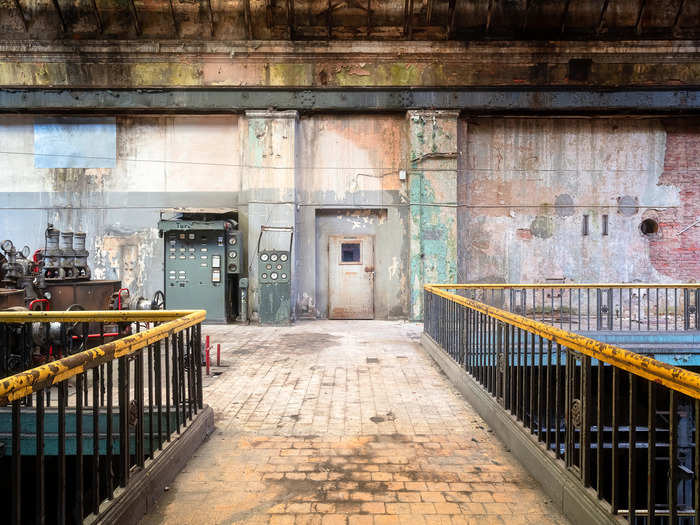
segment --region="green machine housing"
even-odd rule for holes
[[[243,245],[242,233],[237,229],[237,212],[233,210],[201,210],[163,210],[158,226],[160,234],[164,240],[164,278],[165,308],[170,309],[206,309],[208,322],[219,323],[232,322],[239,314],[239,280],[242,267]]]
[[[289,324],[291,320],[291,251],[265,250],[258,254],[258,274],[260,293],[260,301],[259,312],[261,324]]]

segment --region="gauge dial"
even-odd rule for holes
[[[264,253],[260,255],[260,260],[263,261],[267,261],[269,257],[267,253]]]
[[[277,261],[278,257],[278,255],[277,254],[273,254],[270,256],[270,260],[274,262],[275,261]]]
[[[270,274],[271,279],[276,280],[278,278],[278,274],[275,272],[274,272]]]
[[[282,262],[286,262],[288,259],[288,255],[286,254],[282,254],[281,256],[280,254],[280,259]]]

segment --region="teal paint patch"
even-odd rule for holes
[[[57,118],[38,118],[34,125],[34,162],[35,168],[114,168],[116,164],[116,117],[59,117]]]

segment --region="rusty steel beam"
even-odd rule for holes
[[[19,0],[14,0],[14,3],[15,7],[19,14],[23,24],[25,31],[25,32],[29,30],[29,24],[24,14],[24,12]]]
[[[100,35],[104,32],[104,28],[102,18],[98,7],[96,3],[96,0],[92,0],[92,3],[93,11]]]
[[[609,0],[603,0],[599,17],[599,19],[598,24],[595,32],[599,34],[602,30],[606,12],[607,12],[608,7],[609,3]]]
[[[61,28],[63,33],[66,33],[67,29],[67,26],[62,12],[57,0],[51,0],[57,15],[60,21]]]
[[[171,17],[173,24],[174,29],[176,36],[179,36],[179,28],[173,3],[173,1],[169,0],[169,5],[170,9]]]
[[[495,89],[469,87],[448,89],[391,89],[346,88],[342,89],[260,88],[212,88],[143,89],[137,88],[112,90],[102,89],[0,89],[0,113],[55,113],[66,112],[87,114],[108,112],[113,113],[226,113],[272,107],[282,110],[291,109],[306,111],[346,111],[350,112],[389,111],[401,112],[410,109],[443,109],[458,110],[469,113],[510,114],[575,114],[579,113],[602,114],[673,114],[682,113],[700,115],[700,90],[686,89],[624,89],[599,91],[594,89]]]
[[[142,34],[141,27],[136,6],[135,5],[134,0],[129,0],[129,6],[136,33],[139,37]]]
[[[642,22],[645,9],[646,5],[646,0],[641,0],[636,21],[635,28],[635,32],[637,35],[641,35],[642,29]]]
[[[252,40],[253,38],[252,18],[250,4],[250,0],[244,0],[244,18],[246,33],[246,40]]]
[[[294,26],[295,22],[294,11],[294,0],[287,0],[287,20],[289,35],[290,40],[294,40]]]
[[[448,11],[448,15],[447,38],[451,40],[454,36],[456,28],[456,0],[449,0]]]
[[[564,33],[567,19],[570,6],[571,0],[566,0],[561,20],[561,31],[562,35]]]
[[[328,0],[327,11],[326,15],[327,31],[327,38],[330,40],[332,37],[332,0]]]
[[[494,0],[489,0],[487,13],[487,17],[485,25],[485,32],[487,35],[490,31],[492,19],[493,7]],[[524,30],[526,22],[525,22],[523,27],[523,31]]]
[[[372,21],[371,14],[371,0],[367,0],[367,25],[366,36],[369,37],[371,32]]]
[[[211,0],[206,0],[206,2],[208,10],[208,14],[210,29],[210,33],[213,38],[214,35],[214,25],[213,10],[211,4]]]
[[[678,10],[676,14],[672,28],[673,31],[677,31],[679,29],[680,25],[681,16],[684,9],[685,1],[686,0],[681,0],[680,3]]]

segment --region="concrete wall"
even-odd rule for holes
[[[672,278],[699,279],[698,270],[675,275],[652,263],[650,248],[658,238],[676,235],[671,228],[663,227],[657,236],[644,236],[639,229],[644,218],[677,209],[682,203],[680,187],[661,180],[669,135],[661,121],[654,119],[614,118],[487,118],[463,120],[461,124],[460,221],[460,280],[478,282],[541,282],[551,278],[579,282],[627,282],[632,281],[663,282]],[[603,214],[609,217],[608,235],[602,235]],[[583,235],[583,215],[589,216],[589,235]],[[628,201],[635,204],[632,208],[620,207],[619,203]],[[698,185],[697,170],[690,177]]]
[[[0,116],[0,236],[39,249],[47,221],[59,228],[87,231],[91,265],[95,278],[120,279],[136,293],[150,296],[162,286],[162,241],[156,233],[159,210],[170,207],[239,207],[249,273],[256,276],[255,244],[262,225],[295,226],[293,296],[297,316],[327,316],[327,235],[347,233],[376,235],[376,317],[421,318],[422,283],[438,281],[493,282],[534,282],[557,278],[575,282],[700,280],[698,208],[700,128],[696,119],[610,118],[461,118],[457,112],[418,111],[407,114],[300,115],[296,112],[255,111],[242,115],[202,116],[111,116],[117,131],[113,167],[80,167],[81,153],[71,159],[71,168],[37,168],[33,125],[47,117]],[[654,218],[660,226],[656,235],[644,236],[638,227],[644,218]],[[262,248],[287,246],[288,236],[264,237]],[[251,304],[256,311],[256,282],[251,278]],[[67,143],[66,152],[80,149],[77,139]],[[582,235],[583,215],[589,218],[589,234]],[[601,234],[603,215],[608,215],[608,235]],[[400,180],[399,170],[407,170],[407,180]]]

